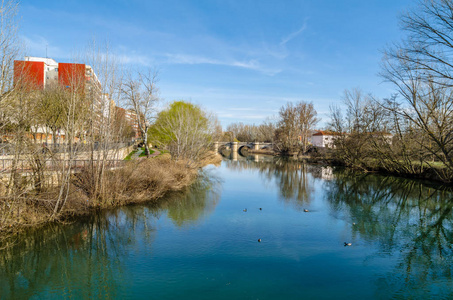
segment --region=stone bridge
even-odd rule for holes
[[[242,148],[246,147],[247,148],[251,150],[260,150],[266,148],[272,147],[272,143],[256,142],[214,142],[214,148],[215,152],[218,152],[220,147],[225,146],[225,147],[229,147],[232,151],[233,153],[240,152]]]

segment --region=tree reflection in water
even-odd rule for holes
[[[310,165],[300,162],[292,162],[285,158],[278,157],[274,158],[268,157],[262,160],[256,161],[254,156],[252,155],[245,159],[234,161],[226,161],[228,168],[241,170],[252,169],[258,169],[263,178],[269,183],[275,182],[278,188],[280,194],[280,198],[286,203],[291,205],[298,210],[303,210],[310,202],[314,189],[314,178],[320,177],[322,166]]]
[[[199,180],[195,183],[187,188],[183,191],[174,193],[168,196],[165,201],[160,203],[159,206],[162,209],[166,209],[168,217],[173,221],[175,225],[182,227],[192,225],[197,223],[213,212],[220,199],[221,184],[220,180],[208,170],[204,170],[205,173],[200,175]]]
[[[405,298],[416,296],[421,291],[449,299],[453,299],[453,291],[446,290],[444,285],[452,283],[453,261],[453,194],[450,188],[425,182],[395,177],[356,173],[340,169],[330,174],[331,168],[309,165],[277,158],[266,161],[255,162],[253,158],[247,160],[227,161],[229,168],[246,169],[258,169],[268,182],[275,181],[284,200],[300,208],[312,199],[315,184],[314,179],[319,178],[325,179],[322,185],[326,202],[329,206],[333,217],[345,220],[353,240],[359,240],[363,243],[373,244],[378,247],[377,253],[366,259],[378,259],[383,258],[394,259],[398,261],[391,271],[376,280],[379,297],[389,298],[393,296]]]
[[[118,291],[111,287],[117,286],[111,282],[126,280],[122,275],[120,263],[109,263],[119,257],[128,243],[122,243],[131,234],[122,229],[122,225],[118,226],[117,220],[97,215],[88,220],[68,225],[52,224],[38,230],[32,230],[25,235],[19,244],[3,251],[0,256],[0,289],[6,298],[19,299],[24,299],[36,296],[44,298],[58,296],[54,294],[47,294],[49,290],[60,290],[59,297],[67,297],[100,298],[116,297]],[[85,286],[91,288],[81,289]]]
[[[438,287],[452,280],[452,244],[453,240],[452,229],[452,210],[453,200],[451,190],[438,186],[428,186],[422,182],[400,178],[371,175],[359,175],[352,172],[343,171],[336,173],[335,180],[325,181],[326,196],[334,212],[340,213],[343,217],[356,223],[351,229],[354,236],[370,243],[378,243],[379,250],[372,258],[399,256],[398,262],[393,271],[377,281],[379,288],[405,298],[417,294],[417,290],[431,291],[435,294],[440,292],[445,293],[445,287],[438,289]],[[453,292],[441,296],[449,298],[453,297]]]
[[[0,298],[25,299],[33,297],[45,298],[120,298],[127,292],[130,276],[126,274],[122,260],[131,252],[141,251],[147,255],[151,255],[153,242],[156,236],[156,219],[167,210],[169,216],[179,226],[192,223],[202,216],[214,210],[220,195],[214,185],[219,183],[208,176],[202,176],[201,180],[184,192],[175,194],[157,204],[141,205],[133,205],[110,211],[99,213],[70,224],[51,224],[39,229],[31,230],[23,235],[17,245],[0,252]],[[183,200],[177,202],[176,197]]]

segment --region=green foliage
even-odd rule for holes
[[[198,126],[207,129],[208,120],[201,108],[194,104],[182,101],[175,101],[170,105],[168,109],[164,110],[159,113],[155,122],[148,131],[148,135],[149,141],[156,144],[167,145],[176,139],[176,133],[172,125],[183,126],[188,126],[188,120],[183,120],[181,117],[182,114],[190,114],[193,118],[198,120]]]
[[[175,160],[182,158],[188,159],[189,161],[196,162],[203,158],[209,150],[212,143],[212,135],[215,129],[213,118],[198,106],[194,104],[182,101],[174,101],[167,109],[160,112],[157,117],[155,122],[150,128],[148,132],[148,139],[152,144],[156,145],[160,148],[164,148],[169,150]]]

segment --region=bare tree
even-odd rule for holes
[[[389,126],[388,114],[378,99],[376,99],[371,95],[365,93],[357,88],[344,91],[343,102],[346,108],[344,114],[339,107],[331,106],[331,121],[329,125],[330,129],[336,133],[334,142],[335,148],[334,154],[338,160],[351,167],[366,170],[374,168],[382,157],[379,153],[382,154],[387,151],[391,143],[391,136],[388,130]]]
[[[302,152],[305,153],[307,152],[307,148],[309,143],[309,139],[312,131],[320,119],[316,118],[317,114],[316,110],[315,110],[312,102],[307,103],[302,101],[297,104],[297,109],[299,120],[299,131],[301,139]]]
[[[231,142],[232,141],[238,140],[238,137],[241,131],[241,129],[242,123],[238,122],[240,123],[232,123],[227,126],[226,131],[230,133]]]
[[[420,78],[428,79],[442,85],[452,86],[453,72],[453,61],[451,54],[453,47],[453,0],[419,0],[418,5],[409,11],[400,18],[401,22],[402,28],[408,35],[406,39],[390,48],[385,51],[386,56],[390,58],[403,61],[406,68],[417,71]]]
[[[414,141],[418,141],[420,164],[429,164],[437,173],[439,177],[448,181],[453,175],[453,104],[451,100],[453,93],[453,68],[453,59],[451,55],[453,48],[453,0],[421,0],[415,8],[401,17],[402,28],[408,35],[406,39],[386,50],[381,73],[382,77],[396,86],[403,101],[395,101],[386,106],[390,113],[397,116],[407,123],[407,136],[417,137]],[[443,167],[439,168],[433,166],[435,161],[442,163]],[[427,158],[432,156],[432,162]],[[418,138],[423,136],[423,140]]]
[[[279,119],[276,132],[276,144],[277,150],[287,153],[293,152],[298,150],[299,146],[299,120],[298,116],[297,107],[291,103],[287,103],[286,106],[282,106],[279,113]]]
[[[306,152],[311,131],[318,120],[316,117],[317,113],[313,106],[313,104],[302,101],[295,104],[289,103],[285,106],[281,107],[279,114],[279,119],[275,133],[276,133],[276,145],[278,150],[286,153],[301,151],[304,153]]]
[[[0,4],[0,141],[2,141],[6,130],[11,121],[10,116],[7,115],[7,106],[12,102],[6,103],[9,97],[14,97],[12,91],[13,91],[14,69],[14,60],[19,57],[21,44],[18,38],[18,24],[17,20],[18,6],[18,2],[14,0],[2,0]],[[0,151],[4,147],[0,143]]]
[[[122,76],[120,65],[115,56],[110,52],[110,48],[107,42],[99,44],[94,39],[87,49],[85,58],[88,64],[87,71],[90,77],[87,96],[89,96],[88,102],[91,109],[87,114],[89,127],[88,131],[90,138],[90,150],[88,158],[89,161],[88,166],[84,171],[75,176],[77,183],[92,200],[105,201],[104,196],[108,187],[103,184],[105,174],[107,166],[107,160],[116,157],[119,151],[120,144],[114,144],[113,142],[118,140],[118,135],[123,132],[126,125],[124,117],[120,119],[116,118],[115,103],[119,104],[121,82]]]
[[[132,108],[134,110],[138,126],[140,130],[145,148],[146,154],[148,157],[150,154],[147,135],[151,120],[152,119],[156,109],[156,104],[159,99],[157,95],[158,91],[157,85],[158,77],[158,73],[150,69],[145,73],[139,71],[134,79],[130,73],[121,86],[121,93],[123,97],[129,104]]]
[[[2,0],[0,10],[0,83],[0,99],[4,97],[6,92],[11,90],[13,81],[13,64],[15,59],[19,56],[21,43],[18,38],[18,24],[16,19],[18,11],[18,2],[14,0]]]
[[[274,119],[270,117],[267,117],[264,122],[258,126],[258,131],[257,136],[258,134],[258,138],[257,140],[261,142],[273,142],[274,140],[276,127],[276,123]]]
[[[390,106],[388,104],[387,109],[393,113],[397,114],[409,122],[411,130],[418,133],[418,136],[423,136],[424,140],[420,141],[420,146],[434,157],[445,165],[447,174],[439,174],[443,178],[447,178],[453,175],[453,102],[451,101],[453,94],[453,90],[445,83],[438,83],[438,80],[430,80],[419,76],[420,71],[412,69],[407,66],[406,61],[398,60],[400,61],[390,61],[386,63],[383,75],[388,81],[393,83],[398,89],[399,93],[404,101],[404,105],[402,104]]]

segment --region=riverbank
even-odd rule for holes
[[[70,177],[66,199],[61,200],[61,190],[66,191],[60,185],[44,191],[29,191],[17,197],[0,197],[0,207],[2,207],[0,218],[0,247],[8,246],[14,236],[26,228],[35,227],[51,222],[68,221],[97,211],[136,203],[157,201],[169,192],[179,191],[192,184],[197,177],[200,168],[208,164],[216,164],[222,160],[219,156],[212,154],[196,167],[184,160],[176,161],[171,160],[171,155],[167,153],[148,159],[144,158],[125,162],[124,167],[104,171],[103,177],[97,177],[99,173],[89,168],[82,169]],[[63,205],[59,212],[55,214],[55,208]]]
[[[416,179],[434,181],[440,184],[447,185],[452,185],[453,181],[448,179],[448,170],[440,165],[436,166],[425,165],[421,166],[414,161],[411,166],[406,168],[391,167],[390,162],[388,166],[379,165],[375,160],[373,165],[360,165],[360,167],[352,166],[341,160],[325,155],[299,155],[301,156],[283,155],[279,154],[279,155],[294,159],[298,161],[303,161],[312,164],[319,164],[331,166],[341,166],[358,172],[367,173],[375,173],[377,174],[394,176],[411,179]]]
[[[272,155],[274,156],[278,154],[275,151],[266,149],[262,149],[260,150],[248,150],[248,153],[251,154],[257,154],[268,155]]]
[[[329,166],[341,166],[358,172],[367,173],[372,173],[395,176],[405,178],[411,179],[430,180],[445,185],[452,185],[453,181],[453,175],[449,175],[447,168],[439,164],[437,165],[431,165],[425,164],[422,166],[416,162],[411,162],[411,165],[403,167],[399,164],[395,164],[395,162],[390,162],[385,166],[374,158],[364,159],[360,165],[351,165],[346,162],[345,161],[335,157],[335,151],[332,149],[324,149],[303,155],[298,154],[297,152],[289,153],[280,152],[266,149],[258,150],[246,149],[241,155],[245,156],[250,155],[266,155],[284,157],[291,160],[313,164],[319,164]],[[224,150],[220,153],[226,157],[231,156],[231,150]]]

